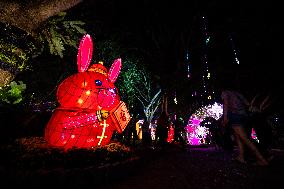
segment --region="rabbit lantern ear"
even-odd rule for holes
[[[90,64],[92,58],[93,50],[93,43],[90,35],[88,34],[84,35],[84,36],[80,42],[80,45],[78,50],[77,59],[77,63],[78,71],[81,72],[85,72],[88,68]]]
[[[108,77],[111,82],[114,83],[116,80],[120,72],[122,64],[121,63],[121,58],[119,58],[115,60],[112,65],[108,73]]]

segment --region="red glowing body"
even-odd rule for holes
[[[124,103],[120,101],[120,97],[114,84],[120,72],[121,66],[121,59],[116,59],[113,63],[109,71],[101,64],[94,64],[88,69],[92,57],[93,45],[90,35],[85,35],[80,44],[77,60],[78,68],[79,73],[70,76],[63,81],[59,86],[57,92],[57,98],[60,105],[54,112],[45,129],[45,139],[52,145],[66,148],[66,149],[74,147],[85,148],[108,144],[110,141],[114,130],[115,131],[122,132],[130,120],[130,116]]]

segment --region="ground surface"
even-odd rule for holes
[[[231,153],[218,150],[212,147],[205,147],[199,148],[193,147],[183,150],[175,146],[170,146],[164,151],[150,149],[146,150],[141,158],[129,160],[115,165],[107,165],[100,168],[89,167],[75,168],[68,170],[60,168],[52,170],[29,170],[21,171],[5,169],[1,168],[1,182],[6,183],[10,186],[21,186],[31,188],[92,188],[96,189],[100,188],[109,189],[143,189],[155,189],[159,188],[166,189],[183,189],[187,188],[202,189],[217,188],[232,189],[237,188],[248,189],[271,188],[275,187],[280,188],[284,188],[283,172],[284,168],[284,151],[280,149],[273,149],[274,158],[267,167],[260,167],[240,164],[231,160]]]
[[[275,157],[267,167],[258,167],[250,165],[246,165],[240,164],[231,160],[231,154],[217,151],[213,148],[193,148],[186,152],[183,152],[176,149],[171,149],[157,157],[147,164],[141,169],[137,170],[136,174],[131,175],[127,178],[113,184],[105,185],[105,188],[113,188],[120,189],[133,188],[137,189],[148,188],[148,189],[155,188],[171,189],[192,188],[198,189],[213,188],[240,188],[244,189],[265,188],[271,188],[275,187],[282,188],[284,187],[283,177],[284,163],[284,153],[280,150],[273,150]]]

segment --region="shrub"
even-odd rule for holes
[[[12,166],[18,169],[41,169],[39,168],[51,169],[60,167],[67,168],[85,167],[92,166],[101,166],[105,164],[109,164],[114,163],[125,160],[134,156],[134,154],[129,147],[119,143],[112,143],[108,145],[95,147],[91,148],[72,148],[68,150],[64,150],[63,148],[59,148],[50,146],[43,137],[27,137],[15,140],[14,144],[6,145],[4,148],[2,145],[2,152],[4,152],[2,157],[2,161],[6,165]]]

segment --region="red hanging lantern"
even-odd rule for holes
[[[64,80],[59,86],[57,90],[57,98],[60,105],[54,112],[45,129],[45,139],[52,145],[65,148],[66,149],[73,147],[86,148],[110,143],[111,138],[114,131],[122,132],[130,120],[130,115],[123,101],[121,101],[114,84],[121,70],[121,59],[116,59],[113,63],[109,71],[104,67],[102,63],[94,64],[88,69],[91,60],[93,49],[93,44],[90,35],[85,35],[81,41],[78,52],[77,60],[78,70],[80,72],[70,76]]]

